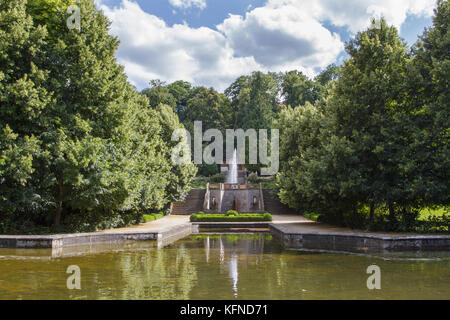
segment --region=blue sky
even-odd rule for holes
[[[117,55],[131,82],[140,89],[145,88],[151,79],[158,78],[169,82],[181,79],[191,82],[195,85],[213,86],[221,92],[238,76],[257,70],[266,71],[285,71],[297,69],[312,77],[331,63],[340,63],[345,57],[344,45],[356,32],[365,29],[371,17],[383,15],[392,24],[400,28],[400,35],[412,46],[425,27],[431,26],[431,18],[435,0],[247,0],[96,0],[98,5],[112,21],[111,33],[118,36],[121,42]]]

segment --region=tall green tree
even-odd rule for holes
[[[1,211],[22,213],[30,208],[52,220],[55,226],[62,224],[84,225],[106,228],[133,222],[144,212],[164,208],[168,202],[185,196],[190,181],[195,173],[192,165],[176,166],[171,163],[171,129],[179,126],[176,115],[162,108],[149,108],[149,100],[135,91],[128,82],[121,66],[117,62],[115,56],[119,41],[108,33],[110,23],[90,0],[77,1],[81,11],[81,30],[67,28],[66,23],[68,17],[65,7],[53,7],[54,1],[48,1],[51,14],[46,11],[48,7],[30,7],[27,14],[25,1],[1,1],[0,3],[0,23],[2,27],[0,35],[0,49],[3,69],[0,74],[1,106],[0,171],[3,189]],[[57,28],[58,32],[45,33],[47,28]],[[21,206],[24,198],[29,200],[30,206]],[[20,186],[16,197],[12,191]],[[36,23],[32,20],[36,14]]]
[[[405,43],[399,38],[397,30],[382,19],[373,21],[368,30],[359,33],[346,45],[350,59],[346,61],[325,105],[317,107],[324,112],[320,121],[311,116],[297,115],[307,121],[300,123],[299,128],[310,128],[310,132],[300,132],[294,135],[295,140],[281,149],[288,153],[281,156],[288,169],[280,174],[281,198],[295,207],[300,205],[294,198],[305,199],[305,202],[326,215],[336,215],[338,220],[347,214],[356,219],[367,205],[372,216],[377,207],[386,207],[394,221],[397,212],[417,204],[417,199],[412,198],[405,179],[405,169],[409,160],[404,158],[404,149],[408,146],[409,138],[407,96],[405,89],[407,66],[409,59]],[[299,156],[289,154],[289,150],[298,143]],[[292,127],[291,121],[283,120],[281,127]],[[292,180],[289,173],[298,169],[297,179]],[[309,139],[299,136],[306,135]]]
[[[231,120],[231,110],[229,101],[225,95],[219,93],[212,88],[208,89],[204,87],[198,87],[193,89],[190,95],[190,99],[186,103],[186,107],[180,114],[180,120],[193,135],[193,126],[195,121],[201,121],[203,124],[203,130],[216,129],[223,131],[228,128],[229,128]]]
[[[0,143],[0,213],[15,213],[21,210],[37,211],[45,205],[45,200],[39,197],[37,186],[32,180],[34,170],[33,163],[41,152],[41,147],[36,135],[45,130],[50,120],[45,115],[46,108],[52,101],[52,94],[44,87],[45,80],[48,76],[48,72],[39,67],[44,59],[46,30],[42,27],[34,28],[32,19],[25,13],[25,2],[15,0],[13,1],[0,1]]]
[[[284,95],[285,103],[293,107],[306,105],[306,101],[313,104],[318,98],[316,90],[316,85],[314,81],[307,78],[302,72],[296,71],[290,71],[285,74],[283,78],[282,89],[282,94]]]
[[[148,98],[150,102],[150,106],[153,108],[157,108],[161,104],[165,104],[171,106],[175,110],[177,103],[176,99],[172,94],[169,89],[165,84],[165,83],[159,80],[152,80],[150,83],[151,87],[143,90],[142,93]]]
[[[388,26],[384,19],[372,21],[372,25],[367,31],[359,33],[347,46],[347,51],[351,57],[343,66],[341,78],[337,81],[335,91],[329,99],[329,113],[333,134],[340,138],[347,138],[354,155],[359,159],[354,175],[362,177],[359,184],[354,184],[351,178],[353,174],[349,173],[346,185],[353,186],[347,190],[360,196],[354,198],[369,204],[372,210],[379,205],[387,205],[392,219],[395,213],[395,204],[400,205],[404,204],[407,197],[407,188],[404,184],[404,173],[402,169],[403,162],[402,151],[408,144],[408,134],[404,119],[408,111],[405,105],[407,98],[404,85],[406,81],[406,67],[409,58],[405,42],[398,37],[398,32],[394,27]]]
[[[450,92],[449,88],[450,70],[450,5],[448,1],[438,1],[433,20],[433,26],[425,31],[418,41],[413,49],[414,58],[410,65],[408,82],[410,101],[410,125],[414,130],[410,133],[413,138],[409,145],[407,157],[415,160],[407,168],[410,177],[409,184],[412,189],[425,205],[449,205],[449,196],[450,148]]]

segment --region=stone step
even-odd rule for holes
[[[280,214],[278,215],[287,214],[297,214],[297,210],[289,208],[288,206],[283,204],[276,196],[272,195],[271,190],[265,189],[263,190],[264,202],[264,209],[270,213],[273,214]]]
[[[202,210],[203,208],[204,199],[206,190],[204,189],[192,189],[188,194],[184,201],[180,202],[173,203],[172,210],[172,214],[179,215],[189,215],[193,213],[197,213],[197,212]]]

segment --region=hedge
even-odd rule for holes
[[[192,222],[259,222],[272,221],[272,217],[269,213],[253,214],[249,213],[239,214],[235,216],[222,214],[202,214],[198,213],[200,214],[195,214],[191,215],[190,220]]]
[[[144,213],[143,217],[145,221],[145,222],[149,222],[160,219],[160,218],[164,217],[164,213],[162,212],[159,213],[145,214]]]

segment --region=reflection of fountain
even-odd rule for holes
[[[220,237],[219,242],[219,259],[221,264],[223,264],[225,257],[225,252],[223,243],[222,238],[223,237]]]
[[[229,266],[229,275],[233,283],[233,289],[235,297],[239,296],[238,295],[238,285],[237,287],[239,274],[238,271],[238,262],[237,255],[235,254],[233,254],[230,261]]]
[[[205,245],[206,257],[206,262],[209,263],[210,247],[210,238],[208,237],[207,236]]]

